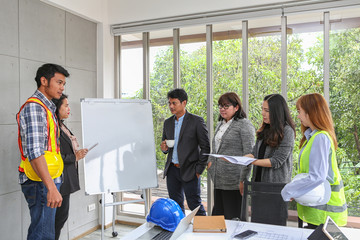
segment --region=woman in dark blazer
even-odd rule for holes
[[[62,158],[64,162],[63,178],[63,182],[60,189],[60,192],[63,198],[61,207],[58,207],[56,211],[55,222],[55,240],[59,239],[61,230],[68,218],[69,212],[70,194],[79,190],[80,189],[78,173],[78,160],[82,159],[87,154],[88,150],[86,149],[82,149],[78,150],[79,145],[76,138],[63,122],[70,115],[70,109],[67,97],[64,93],[59,99],[52,99],[57,108],[56,113],[59,122],[60,130],[60,150]]]
[[[212,152],[217,154],[237,156],[242,156],[251,153],[255,140],[255,129],[251,122],[246,118],[246,114],[243,110],[239,96],[233,92],[229,92],[224,94],[219,98],[218,103],[220,114],[218,120],[219,120],[212,143]],[[214,184],[214,206],[212,211],[212,215],[224,215],[226,219],[240,218],[244,181],[249,179],[251,171],[251,166],[236,165],[226,161],[220,160],[214,157],[210,156],[208,162],[208,172]]]

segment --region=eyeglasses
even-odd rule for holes
[[[225,110],[226,110],[231,106],[233,105],[218,105],[219,110],[221,110],[223,108]]]

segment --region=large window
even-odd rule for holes
[[[161,142],[164,120],[168,118],[171,114],[168,109],[167,92],[173,88],[173,34],[172,30],[153,32],[150,35],[150,99],[152,104],[155,140],[155,145],[157,148],[157,159],[158,169],[162,170],[166,162],[165,155],[161,152],[159,147]]]
[[[360,113],[360,66],[360,8],[330,12],[331,25],[330,44],[330,107],[333,115],[336,134],[338,142],[337,159],[339,164],[346,190],[345,194],[349,208],[349,215],[354,216],[360,216],[360,183],[359,179],[360,167],[360,148],[359,135],[360,123],[359,119]]]
[[[187,110],[206,119],[213,117],[214,122],[213,129],[218,117],[217,101],[220,95],[226,92],[235,91],[243,101],[243,90],[249,93],[249,118],[257,129],[262,122],[261,107],[264,95],[282,92],[282,61],[281,16],[248,18],[248,79],[243,79],[243,67],[242,34],[246,34],[246,29],[242,29],[242,20],[212,24],[212,59],[213,115],[209,116],[207,109],[207,69],[206,26],[202,25],[180,28],[180,49],[173,48],[173,29],[150,32],[150,99],[152,103],[159,179],[162,175],[166,157],[159,148],[164,120],[171,115],[168,109],[166,95],[168,91],[174,87],[174,72],[180,70],[180,86],[186,90],[189,96]],[[359,171],[360,161],[359,125],[360,107],[360,91],[360,70],[360,8],[330,11],[330,47],[324,50],[324,15],[322,11],[291,14],[287,15],[287,70],[286,95],[291,112],[297,127],[297,137],[294,153],[294,163],[293,174],[297,174],[298,144],[301,134],[295,104],[300,95],[316,92],[323,94],[328,90],[330,94],[330,106],[333,116],[339,145],[337,156],[346,191],[346,196],[349,207],[349,215],[355,216],[359,215],[360,197]],[[142,98],[143,79],[142,66],[142,50],[141,34],[123,35],[122,62],[122,97]],[[324,53],[330,53],[330,88],[324,90]],[[158,189],[153,190],[153,197],[167,197],[166,184],[163,182]],[[180,67],[174,70],[174,62],[173,58],[175,50],[180,51]],[[203,181],[202,197],[205,202],[210,196],[206,196],[206,182]],[[248,89],[244,88],[243,81],[247,81]],[[138,69],[136,75],[130,68]],[[206,180],[206,170],[201,179]]]
[[[121,98],[142,98],[143,82],[143,70],[142,65],[143,61],[142,34],[130,34],[128,35],[123,35],[121,39],[122,40],[121,59],[121,88]]]
[[[287,17],[287,77],[287,100],[291,113],[292,117],[296,124],[296,139],[293,154],[294,164],[292,176],[295,176],[298,172],[298,165],[299,143],[302,136],[300,127],[300,123],[297,117],[298,113],[296,107],[296,102],[299,97],[305,94],[317,92],[323,94],[323,90],[324,86],[323,81],[323,40],[324,36],[323,31],[323,24],[321,21],[323,18],[323,12],[317,13],[292,15]],[[314,59],[318,59],[315,63]],[[291,204],[295,207],[294,203]]]
[[[158,198],[163,197],[168,197],[165,178],[163,180],[163,172],[166,161],[166,155],[160,149],[160,145],[162,138],[163,124],[165,119],[167,119],[171,114],[168,108],[167,92],[173,88],[173,30],[167,30],[163,31],[150,32],[150,57],[149,61],[150,65],[150,97],[153,113],[153,120],[155,140],[156,154],[158,173],[158,181],[159,187],[152,190],[152,201],[154,201]]]
[[[143,55],[142,34],[140,33],[138,34],[133,34],[123,35],[121,38],[121,69],[120,73],[121,77],[121,98],[126,99],[143,99]],[[127,214],[133,214],[144,215],[145,209],[143,204],[131,203],[132,204],[119,205],[119,212]],[[141,200],[141,192],[137,191],[125,191],[117,194],[117,201]]]
[[[309,93],[316,92],[323,94],[323,47],[323,25],[321,21],[323,17],[323,12],[317,13],[293,15],[287,17],[287,36],[288,40],[287,45],[287,66],[288,64],[287,72],[288,76],[287,83],[288,94],[287,92],[288,103],[292,111],[293,117],[297,115],[295,104],[297,99],[302,95]],[[315,58],[319,61],[314,62]]]
[[[281,21],[280,17],[275,17],[271,18],[262,18],[249,21],[249,37],[248,46],[249,58],[249,118],[257,130],[262,122],[261,107],[264,97],[269,94],[277,93],[281,93],[281,27],[280,29]]]
[[[202,117],[206,120],[206,86],[206,63],[206,49],[205,34],[206,30],[205,26],[197,28],[180,28],[180,84],[183,89],[187,92],[189,99],[187,104],[187,108],[189,112],[193,113]],[[196,38],[192,37],[195,33],[198,37]]]
[[[221,95],[227,92],[236,92],[241,98],[242,94],[242,39],[242,22],[232,22],[228,23],[216,24],[213,27],[213,86],[214,98],[213,103],[214,119],[214,123],[217,123],[219,112],[217,101]]]
[[[204,118],[205,122],[207,117],[206,106],[206,98],[207,94],[206,89],[206,42],[205,37],[206,29],[204,26],[199,27],[180,28],[180,85],[188,93],[188,101],[186,109],[191,113],[198,115]],[[207,175],[206,170],[201,177],[201,196],[205,210],[207,206],[206,202],[207,200]]]

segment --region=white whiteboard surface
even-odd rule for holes
[[[83,146],[87,148],[97,143],[99,144],[90,151],[89,151],[84,160],[85,194],[95,194],[136,190],[150,188],[158,187],[157,176],[156,157],[151,104],[146,100],[97,99],[88,99],[81,99],[81,110],[83,141]]]

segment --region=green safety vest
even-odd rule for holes
[[[305,141],[302,147],[303,150],[300,157],[300,173],[309,173],[309,157],[312,146],[314,140],[316,135],[321,134],[325,134],[329,139],[331,143],[331,150],[329,156],[331,156],[331,168],[334,174],[333,183],[330,183],[331,187],[331,197],[328,203],[323,205],[315,206],[304,206],[298,203],[297,205],[298,217],[304,221],[311,224],[316,225],[324,224],[328,215],[335,221],[338,226],[345,226],[347,223],[347,206],[344,192],[344,188],[340,173],[337,164],[334,144],[329,134],[325,131],[318,131],[310,138],[309,142]]]

